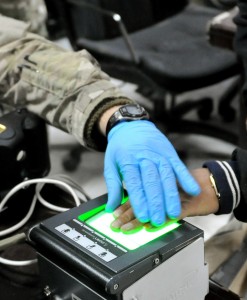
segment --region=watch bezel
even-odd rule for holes
[[[107,136],[111,129],[121,122],[126,122],[140,120],[147,120],[149,119],[149,115],[145,108],[140,105],[136,104],[127,104],[122,106],[109,118],[106,129],[106,134]],[[133,107],[137,108],[140,112],[135,114],[129,111],[128,112],[128,108],[133,108]]]

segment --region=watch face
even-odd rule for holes
[[[122,115],[125,116],[142,116],[144,112],[142,108],[140,106],[132,105],[127,105],[129,106],[122,107],[118,110],[120,110]]]
[[[108,134],[111,129],[113,127],[121,122],[126,122],[138,120],[148,120],[149,118],[149,116],[145,109],[139,105],[133,104],[129,104],[119,108],[119,110],[114,113],[110,118],[107,124],[106,130],[106,134]]]

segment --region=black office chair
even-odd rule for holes
[[[75,50],[86,49],[96,57],[105,71],[113,77],[137,84],[138,90],[152,102],[154,108],[151,112],[152,119],[167,133],[195,133],[217,138],[234,144],[238,144],[238,134],[225,126],[224,122],[234,121],[235,112],[231,105],[232,101],[238,94],[240,87],[242,67],[235,53],[227,50],[214,47],[207,40],[207,23],[221,11],[217,9],[190,3],[184,7],[178,12],[170,15],[164,19],[154,20],[153,15],[147,22],[147,27],[134,30],[130,34],[128,28],[124,24],[128,24],[135,19],[122,19],[119,12],[112,12],[111,5],[112,1],[97,1],[98,6],[92,5],[93,1],[77,0],[60,0],[62,5],[65,23],[70,41]],[[79,9],[85,12],[91,10],[90,19],[95,11],[101,23],[100,28],[105,31],[102,37],[92,39],[86,35],[81,35],[75,25],[77,21],[74,12],[79,13]],[[183,93],[211,86],[224,81],[233,77],[232,84],[224,91],[221,98],[216,101],[207,97],[202,99],[194,100],[188,100],[178,103],[177,96]],[[133,6],[139,1],[118,0],[112,2],[119,4],[125,2],[125,16],[130,12],[134,16],[148,18],[148,6],[152,8],[152,1],[145,1],[137,8]],[[105,39],[104,34],[111,31],[109,24],[110,17],[118,26],[121,36]],[[218,105],[218,113],[222,119],[217,125],[209,120],[215,105]],[[195,108],[198,112],[198,118],[192,120],[184,117]]]
[[[227,9],[225,10],[231,9],[235,6],[237,5],[237,0],[205,0],[203,1],[207,6],[214,7],[222,9]]]

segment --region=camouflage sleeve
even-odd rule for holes
[[[46,6],[44,0],[0,0],[0,14],[12,18],[23,21],[30,24],[30,31],[38,34],[44,36],[48,35],[46,27],[47,13]]]
[[[100,68],[97,62],[87,51],[83,50],[78,52],[68,51],[37,35],[30,33],[28,25],[20,21],[0,16],[0,93],[1,101],[10,107],[25,106],[31,111],[37,114],[54,126],[74,135],[83,146],[97,150],[103,151],[106,143],[105,139],[99,139],[99,134],[97,128],[97,120],[102,113],[109,108],[115,105],[119,105],[134,102],[124,96],[120,90],[113,85],[109,78]]]

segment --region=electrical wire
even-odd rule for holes
[[[84,202],[86,202],[90,200],[91,198],[83,188],[83,187],[73,180],[68,176],[64,174],[56,174],[49,177],[55,179],[60,180],[70,185],[75,191],[76,192],[80,195],[80,199]]]
[[[60,180],[53,179],[49,178],[41,178],[37,179],[33,179],[24,181],[15,186],[14,188],[9,191],[0,204],[0,212],[11,197],[21,189],[31,185],[32,184],[42,183],[45,184],[53,184],[61,186],[67,189],[71,194],[75,202],[76,206],[78,206],[81,204],[80,200],[74,190],[66,183]],[[9,234],[23,226],[30,218],[33,212],[38,198],[38,194],[35,194],[32,201],[31,205],[27,214],[20,222],[13,226],[5,230],[1,231],[0,232],[0,236],[3,236]],[[52,209],[52,205],[51,204],[50,206],[48,202],[46,202],[47,206],[51,209]],[[35,188],[40,192],[40,186],[39,186]],[[62,209],[66,210],[69,208],[64,208]]]
[[[32,200],[31,206],[30,207],[26,215],[21,221],[16,224],[12,226],[7,229],[0,231],[0,236],[4,236],[9,234],[17,230],[27,223],[30,218],[32,215],[34,211],[35,206],[37,201],[37,197],[35,195]],[[0,205],[1,207],[1,203]]]
[[[7,265],[14,266],[25,266],[30,265],[36,263],[37,263],[37,259],[29,260],[18,261],[12,260],[7,259],[0,257],[0,263]]]
[[[45,184],[53,184],[67,191],[72,195],[75,205],[78,206],[83,202],[87,202],[90,198],[85,192],[80,185],[75,182],[65,175],[60,174],[58,175],[53,175],[53,178],[44,178],[32,179],[21,182],[9,191],[2,200],[0,204],[0,212],[4,210],[9,199],[16,193],[20,190],[29,186],[36,183],[35,192],[30,207],[25,217],[21,221],[7,229],[0,231],[0,236],[8,235],[15,231],[19,229],[26,224],[31,217],[34,211],[37,201],[47,208],[58,212],[62,212],[67,210],[70,208],[61,207],[50,203],[44,199],[41,195],[41,191]],[[0,257],[0,263],[13,266],[24,266],[32,264],[37,262],[37,258],[33,260],[19,261],[10,260]]]
[[[11,246],[25,241],[26,240],[26,236],[24,232],[20,233],[19,233],[7,238],[0,240],[0,251],[2,251]]]

